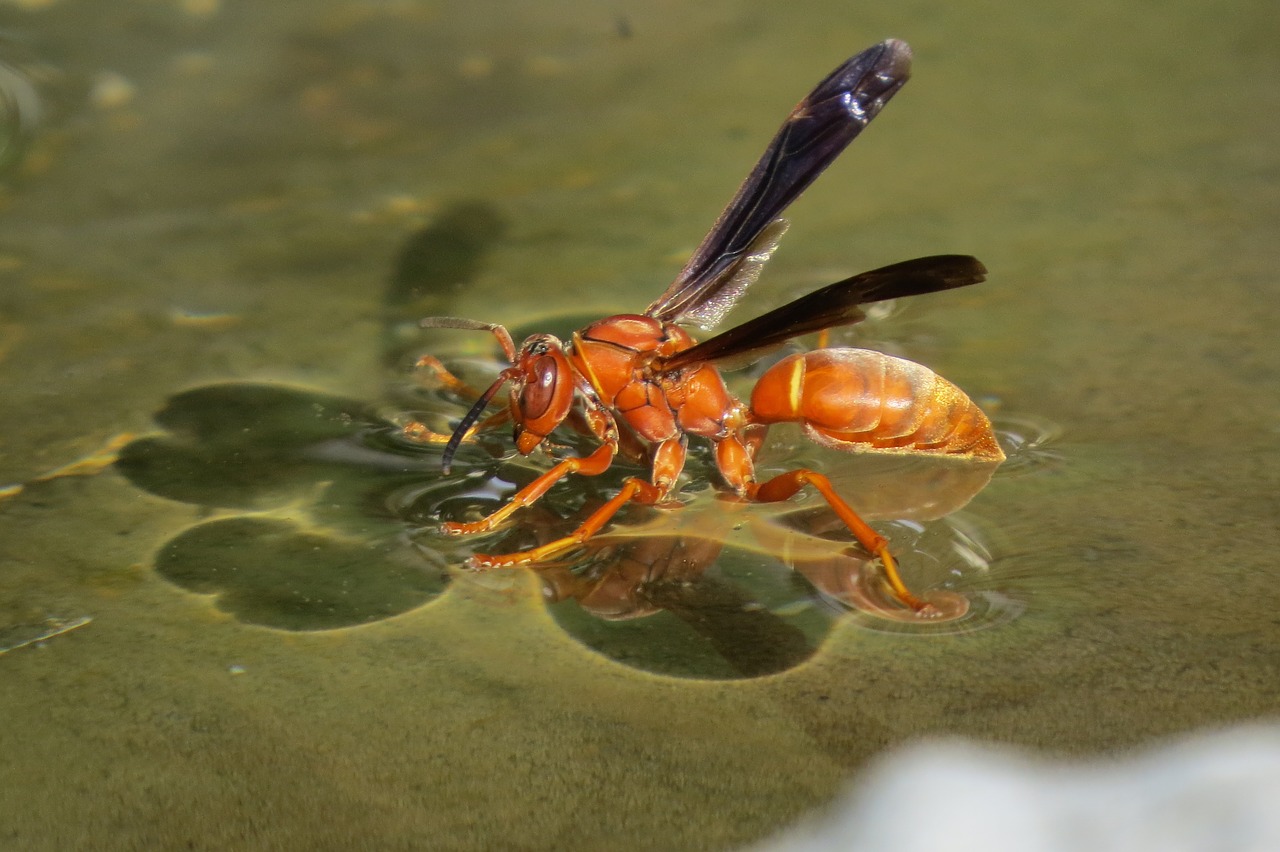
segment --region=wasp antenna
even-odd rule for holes
[[[463,318],[447,316],[434,316],[421,319],[419,325],[423,328],[449,328],[453,329],[489,331],[494,327],[493,323]]]
[[[456,317],[438,316],[422,318],[419,323],[420,328],[442,328],[468,330],[488,331],[494,334],[502,348],[507,359],[513,364],[516,359],[516,351],[514,343],[507,329],[503,325]]]
[[[443,474],[448,475],[451,471],[452,460],[459,446],[471,428],[484,412],[488,405],[501,387],[510,377],[505,369],[487,390],[486,390],[462,419],[446,444],[441,459],[441,466]]]

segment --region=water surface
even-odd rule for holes
[[[878,752],[924,735],[963,735],[1078,756],[1112,754],[1179,732],[1275,715],[1280,703],[1276,575],[1280,354],[1277,22],[1269,4],[1074,5],[1023,4],[997,12],[936,4],[732,3],[557,7],[492,16],[460,3],[61,2],[11,2],[0,10],[3,187],[0,191],[0,484],[24,485],[0,504],[0,626],[24,637],[87,617],[91,622],[0,655],[0,807],[6,845],[23,848],[274,846],[284,848],[728,848],[764,836],[826,800]],[[745,587],[769,606],[663,646],[688,619],[610,632],[548,597],[535,574],[461,576],[414,509],[460,497],[433,491],[431,467],[390,473],[354,434],[403,407],[416,339],[397,320],[436,310],[528,328],[643,306],[669,282],[792,104],[839,60],[889,35],[913,44],[916,76],[846,155],[792,210],[793,229],[736,319],[862,269],[938,251],[975,253],[992,271],[982,286],[929,297],[866,325],[859,339],[926,362],[988,405],[1007,439],[1052,436],[1019,454],[940,533],[969,535],[990,559],[962,581],[1017,605],[980,631],[896,631],[821,612],[784,574],[747,574],[760,548],[737,539],[685,609],[732,603]],[[781,651],[736,666],[715,645],[741,630]],[[485,334],[448,342],[479,369],[494,356]],[[586,485],[549,508],[569,514],[599,495]],[[921,552],[954,552],[955,539],[924,538]],[[106,449],[99,463],[45,476]]]

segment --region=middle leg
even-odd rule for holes
[[[597,533],[629,502],[651,505],[668,502],[685,461],[686,445],[681,436],[657,444],[653,453],[651,482],[635,477],[628,478],[615,496],[591,513],[576,530],[566,536],[528,550],[499,555],[474,554],[469,562],[476,568],[504,567],[543,561],[580,545]],[[604,445],[586,459],[567,459],[520,491],[503,507],[485,519],[471,524],[446,524],[444,530],[453,533],[482,532],[490,529],[517,509],[536,501],[559,479],[571,472],[594,475],[605,472],[618,449],[616,443]],[[579,463],[571,469],[566,466],[571,463]]]

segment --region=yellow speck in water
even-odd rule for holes
[[[243,319],[240,315],[231,313],[199,313],[176,309],[170,313],[171,322],[177,327],[196,328],[220,330],[236,325]]]
[[[95,108],[106,110],[119,109],[131,103],[135,98],[137,93],[136,86],[122,75],[112,71],[104,71],[97,76],[90,91],[90,101]]]
[[[472,148],[479,153],[491,156],[499,156],[511,153],[518,150],[520,146],[520,140],[513,135],[505,134],[476,139]]]
[[[429,216],[439,208],[435,201],[424,199],[405,193],[397,193],[382,198],[371,207],[356,211],[351,215],[354,221],[363,223],[378,222],[393,222],[412,217]]]
[[[193,17],[207,18],[217,14],[221,8],[221,0],[180,0],[180,6],[185,13]]]
[[[423,212],[426,208],[422,201],[410,195],[404,194],[400,194],[387,197],[385,210],[390,213],[397,215],[404,215]]]

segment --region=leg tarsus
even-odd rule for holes
[[[404,438],[415,443],[424,444],[444,444],[450,439],[451,435],[435,432],[419,421],[413,420],[401,426],[401,433]]]
[[[841,498],[825,475],[806,469],[796,469],[779,475],[762,484],[747,486],[746,497],[762,502],[776,502],[788,499],[808,484],[818,491],[848,528],[861,546],[881,561],[883,578],[899,601],[917,613],[927,614],[932,606],[909,591],[899,573],[896,562],[889,550],[888,541],[871,527]]]
[[[927,614],[933,609],[932,605],[916,596],[908,590],[897,568],[896,561],[885,543],[881,548],[873,550],[868,548],[880,561],[883,569],[883,577],[897,599],[917,613]]]
[[[451,439],[452,434],[439,433],[432,430],[424,424],[418,421],[410,421],[400,428],[402,435],[407,439],[416,443],[427,444],[446,443]],[[503,408],[479,423],[472,426],[462,438],[463,442],[472,440],[476,434],[486,431],[510,419],[509,409]]]

